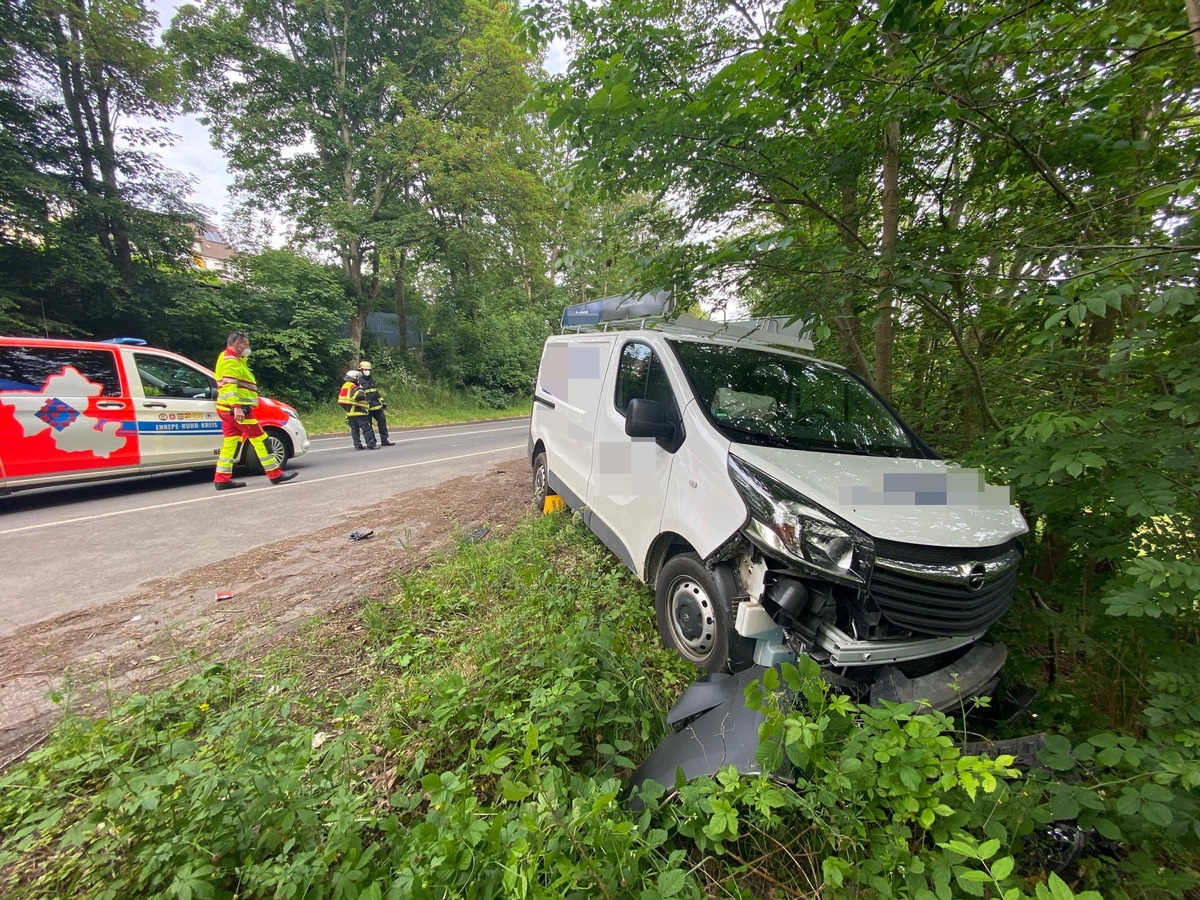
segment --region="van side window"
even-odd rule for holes
[[[630,341],[622,350],[616,384],[615,406],[619,413],[625,414],[629,400],[637,398],[654,400],[667,409],[673,401],[672,389],[661,362],[648,345]]]
[[[46,347],[10,346],[0,348],[0,390],[42,392],[51,376],[62,375],[66,368],[73,368],[89,381],[104,386],[100,396],[120,397],[122,393],[113,351]]]
[[[198,399],[216,399],[216,386],[214,380],[204,373],[171,358],[145,353],[133,353],[134,360],[143,388],[144,395],[148,397],[154,396]]]

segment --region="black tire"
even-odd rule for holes
[[[548,481],[548,466],[545,451],[539,451],[533,458],[532,466],[533,474],[532,482],[533,488],[533,504],[536,512],[541,513],[544,508],[546,498],[550,492]]]
[[[723,564],[708,570],[696,554],[689,552],[672,557],[663,567],[656,580],[655,605],[657,626],[664,643],[690,662],[711,673],[739,671],[752,663],[754,642],[737,634],[734,628],[733,600],[737,590],[731,568]]]
[[[291,458],[291,445],[285,434],[274,428],[267,428],[265,440],[267,450],[274,455],[279,464],[281,469],[286,470]],[[255,475],[264,474],[263,469],[249,441],[244,441],[242,447],[242,461],[248,473]]]

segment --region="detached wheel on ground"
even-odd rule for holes
[[[291,456],[291,446],[289,440],[284,434],[273,428],[266,428],[265,444],[267,449],[277,460],[281,469],[287,469]],[[262,467],[249,441],[244,441],[242,447],[242,462],[247,472],[254,475],[264,474]]]
[[[689,552],[672,557],[663,567],[657,578],[655,597],[656,620],[660,634],[667,646],[674,649],[688,661],[709,672],[737,672],[752,663],[754,642],[737,634],[734,629],[733,599],[736,595],[736,585],[732,571],[727,565],[718,565],[710,572],[696,554]]]
[[[533,504],[536,512],[540,513],[544,509],[545,501],[550,492],[548,484],[548,467],[545,451],[540,451],[534,456],[532,465],[533,473],[532,481],[533,489]]]

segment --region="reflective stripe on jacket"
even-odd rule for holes
[[[337,403],[342,406],[348,415],[357,416],[366,415],[368,411],[368,404],[364,393],[355,382],[348,380],[342,384]]]
[[[258,394],[256,382],[246,362],[234,352],[227,348],[218,358],[215,368],[218,388],[217,393],[217,408],[228,410],[235,406],[248,406],[254,409],[258,404]]]
[[[368,376],[364,375],[357,383],[364,393],[370,410],[377,410],[383,408],[383,400],[376,382]]]

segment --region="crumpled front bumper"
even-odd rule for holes
[[[745,707],[745,688],[761,679],[767,667],[755,665],[733,675],[709,674],[700,677],[687,688],[668,714],[666,723],[675,730],[642,762],[629,781],[633,788],[653,779],[673,791],[680,770],[685,782],[703,775],[713,775],[722,768],[731,765],[741,774],[762,774],[762,768],[755,759],[764,713]],[[970,699],[994,689],[1007,655],[1004,645],[978,644],[954,663],[912,680],[893,667],[887,667],[871,688],[871,705],[886,701],[898,703],[928,703],[931,709],[948,710],[970,705]],[[788,770],[772,773],[782,781],[791,781],[791,774]]]

